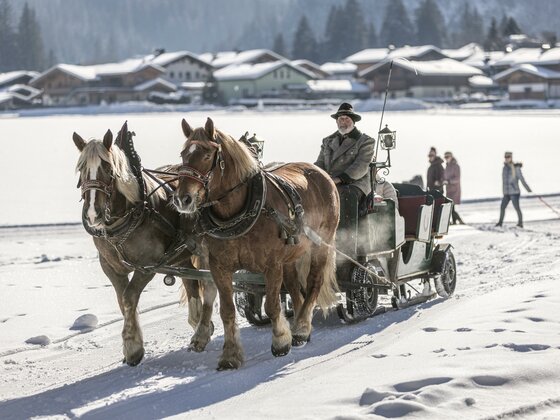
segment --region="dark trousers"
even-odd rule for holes
[[[510,195],[504,195],[501,203],[500,216],[499,223],[502,224],[505,214],[505,210],[511,200],[517,213],[518,217],[518,224],[522,225],[523,221],[522,214],[519,203],[520,194],[512,194]]]
[[[452,211],[452,223],[454,224],[458,223],[462,224],[463,222],[463,221],[457,212],[455,208],[455,206],[453,206]]]
[[[339,185],[337,187],[340,198],[340,220],[337,232],[337,246],[340,246],[343,251],[355,254],[356,250],[357,242],[358,216],[359,203],[364,198],[364,193],[357,187],[349,185]]]

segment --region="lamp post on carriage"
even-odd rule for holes
[[[382,149],[387,151],[387,157],[385,161],[377,161],[377,149],[376,151],[374,159],[370,164],[370,177],[372,193],[374,195],[377,183],[377,173],[381,170],[383,170],[383,175],[388,175],[391,162],[390,151],[396,148],[396,132],[389,129],[387,124],[385,127],[378,132],[378,137],[377,148],[380,144]],[[386,182],[384,178],[381,178],[380,183]],[[375,201],[373,205],[375,206]]]

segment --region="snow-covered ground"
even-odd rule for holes
[[[509,207],[504,229],[493,228],[500,207],[497,201],[464,203],[458,210],[469,225],[452,227],[445,240],[452,243],[458,264],[458,285],[454,296],[398,311],[391,310],[354,326],[341,323],[335,313],[325,319],[316,314],[311,343],[279,359],[270,355],[270,328],[251,326],[239,318],[247,363],[237,371],[219,372],[215,370],[223,342],[223,332],[217,309],[213,312],[216,332],[204,353],[190,353],[186,349],[194,330],[187,324],[187,309],[178,305],[179,287],[165,287],[159,275],[148,285],[139,302],[147,356],[138,367],[122,366],[121,337],[122,321],[110,283],[101,271],[92,241],[80,225],[20,227],[6,227],[20,224],[73,222],[79,219],[80,209],[73,170],[77,154],[70,139],[73,130],[85,137],[101,136],[107,128],[118,130],[123,116],[0,119],[1,162],[0,255],[0,419],[53,418],[249,418],[357,419],[362,418],[560,418],[560,331],[557,311],[560,304],[560,217],[536,198],[522,200],[526,229],[515,229],[514,210]],[[500,168],[503,149],[512,149],[526,164],[526,180],[539,192],[557,192],[556,175],[552,175],[559,148],[554,141],[556,113],[491,114],[437,113],[392,114],[387,122],[400,133],[391,179],[397,181],[425,171],[425,157],[428,145],[453,150],[467,171],[463,182],[469,197],[499,196]],[[297,114],[211,114],[218,126],[237,135],[248,129],[267,139],[265,160],[313,160],[320,136],[333,129],[322,113]],[[137,132],[137,147],[147,167],[176,161],[182,140],[179,125],[181,115],[129,115],[129,126]],[[480,131],[507,132],[508,142],[499,136],[480,140]],[[374,126],[378,114],[366,114],[362,127]],[[556,211],[560,211],[560,196],[545,198]],[[194,125],[202,124],[206,114],[187,115]],[[481,173],[488,179],[484,186],[471,182]],[[486,153],[475,151],[484,145]]]
[[[155,114],[93,115],[68,115],[16,118],[0,118],[0,174],[0,191],[13,192],[14,198],[9,200],[10,205],[0,205],[0,225],[79,221],[80,214],[79,193],[75,188],[77,180],[74,169],[78,153],[71,139],[74,130],[84,138],[101,138],[108,128],[117,133],[126,118],[129,122],[129,128],[136,132],[135,143],[145,167],[151,168],[179,161],[179,153],[184,140],[180,125],[181,118],[186,118],[193,127],[203,125],[207,116],[211,116],[219,129],[238,137],[246,131],[256,134],[266,141],[264,152],[264,161],[316,161],[322,138],[335,131],[335,121],[328,116],[333,110],[290,112],[229,112],[225,111]],[[452,150],[462,168],[463,198],[497,197],[501,195],[501,174],[504,151],[509,150],[514,153],[514,160],[524,162],[523,171],[529,185],[538,194],[560,192],[558,178],[555,174],[560,148],[558,133],[560,111],[425,110],[405,112],[386,112],[384,122],[397,132],[397,148],[392,155],[392,168],[389,180],[398,182],[411,179],[416,173],[425,177],[428,164],[427,155],[431,146],[435,146],[442,155],[447,150]],[[358,127],[372,136],[379,130],[380,112],[364,112]]]

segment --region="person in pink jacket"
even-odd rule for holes
[[[444,184],[446,188],[446,194],[454,203],[452,213],[452,224],[465,224],[457,212],[456,207],[461,201],[461,188],[460,181],[461,177],[459,164],[451,152],[447,151],[444,155],[446,166],[444,170]]]

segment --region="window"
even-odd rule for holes
[[[186,77],[186,80],[191,80],[191,75],[190,71],[188,71],[184,74],[186,75],[185,79]]]
[[[183,77],[183,73],[182,72],[178,72],[178,79],[182,79]]]
[[[195,79],[199,80],[198,79],[200,78],[200,74],[197,70],[195,73]]]
[[[169,77],[173,79],[175,76],[175,75],[174,71],[170,71],[169,75],[171,76]]]

